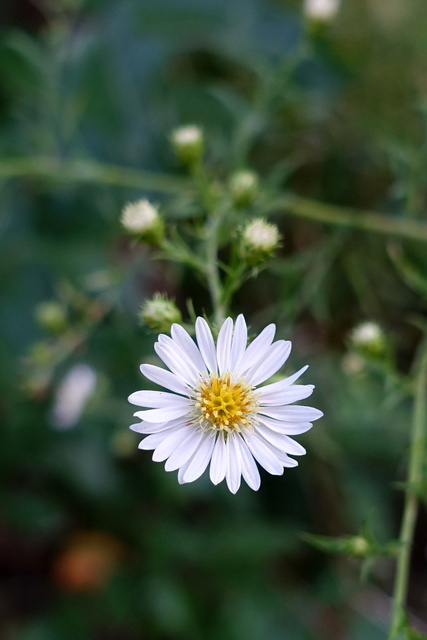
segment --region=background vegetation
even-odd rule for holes
[[[0,636],[6,640],[241,640],[381,640],[387,636],[394,558],[359,559],[327,554],[308,544],[301,534],[369,537],[384,545],[398,536],[406,467],[412,404],[406,380],[426,325],[427,283],[426,159],[427,155],[427,10],[424,0],[347,0],[329,25],[307,23],[300,2],[264,0],[107,0],[3,1],[0,49],[0,405],[2,414],[0,461]],[[137,447],[138,437],[127,429],[133,418],[126,396],[142,386],[138,363],[152,359],[155,336],[138,324],[137,311],[156,290],[173,296],[185,317],[190,297],[197,313],[212,313],[208,297],[190,269],[153,259],[152,251],[127,239],[120,225],[120,209],[130,200],[146,196],[162,205],[163,214],[180,229],[195,211],[185,172],[170,152],[169,133],[175,126],[194,122],[204,128],[212,171],[222,181],[236,168],[249,167],[259,172],[265,203],[271,193],[270,219],[280,227],[283,243],[271,266],[239,291],[233,303],[233,313],[244,312],[255,331],[274,320],[281,336],[293,340],[290,371],[310,363],[310,382],[317,383],[313,401],[326,415],[301,441],[308,451],[298,467],[279,478],[264,474],[257,494],[244,486],[236,496],[205,478],[183,487]],[[412,556],[409,607],[415,628],[427,633],[425,508],[421,506]],[[349,331],[363,320],[376,320],[385,331],[390,357],[365,360],[349,354]],[[94,386],[82,414],[73,420],[58,412],[61,386],[76,365],[83,365]]]

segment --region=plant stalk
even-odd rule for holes
[[[206,230],[206,256],[207,260],[205,272],[213,309],[215,322],[219,328],[225,318],[226,314],[226,310],[223,297],[223,289],[220,276],[218,262],[218,231],[221,221],[221,217],[217,215],[212,215],[207,219]]]
[[[397,556],[397,563],[394,590],[392,602],[392,614],[389,635],[389,640],[396,639],[405,623],[405,607],[407,598],[411,551],[418,509],[418,500],[417,491],[423,479],[423,468],[425,452],[427,395],[427,342],[424,340],[416,383],[412,429],[412,438],[410,450],[409,465],[403,517],[399,539],[399,550]]]

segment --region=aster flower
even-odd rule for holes
[[[154,349],[170,371],[150,364],[141,364],[141,371],[148,379],[170,391],[137,391],[128,398],[131,403],[146,408],[133,414],[142,421],[130,428],[148,436],[138,445],[141,449],[154,450],[153,461],[165,461],[166,471],[178,470],[178,482],[183,483],[192,482],[201,476],[210,463],[210,479],[216,485],[225,478],[230,492],[237,493],[242,477],[252,489],[257,490],[260,485],[260,476],[256,462],[273,475],[281,475],[285,468],[297,466],[298,462],[287,454],[304,455],[306,450],[289,436],[306,432],[323,413],[315,408],[291,404],[312,395],[313,385],[293,385],[308,367],[278,382],[260,386],[283,366],[291,350],[291,342],[282,340],[274,342],[275,324],[269,324],[247,347],[247,327],[243,315],[239,315],[235,323],[228,317],[220,328],[216,345],[207,322],[199,316],[195,325],[197,345],[186,331],[178,324],[171,325],[171,336],[160,335]]]

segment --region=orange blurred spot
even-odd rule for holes
[[[85,532],[72,535],[53,565],[53,576],[56,582],[63,588],[75,591],[95,590],[105,585],[123,558],[125,550],[124,545],[118,540],[108,534],[100,532]]]

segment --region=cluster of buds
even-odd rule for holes
[[[261,263],[271,256],[278,247],[280,242],[280,235],[277,226],[268,222],[262,218],[257,218],[246,224],[241,233],[239,251],[242,258],[248,265],[255,266]]]
[[[172,324],[182,322],[182,316],[180,311],[173,300],[164,295],[156,293],[154,297],[145,301],[140,311],[139,316],[142,323],[147,325],[154,331],[159,333],[164,332],[169,333]]]
[[[159,213],[158,208],[145,199],[142,199],[135,202],[126,204],[122,212],[121,221],[127,232],[145,242],[153,246],[159,246],[164,236],[164,223]]]

